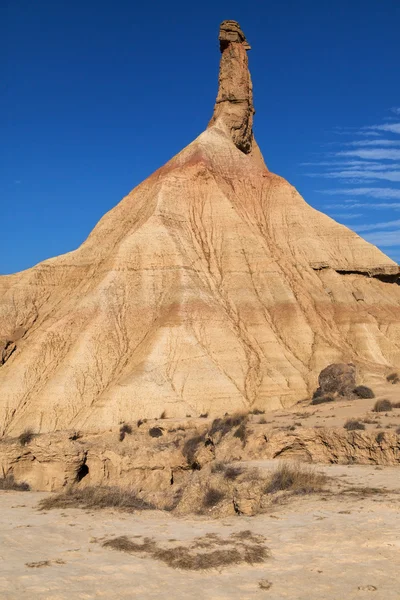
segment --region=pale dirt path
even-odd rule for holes
[[[157,512],[125,514],[108,510],[94,513],[81,510],[57,510],[41,513],[36,510],[37,502],[48,494],[33,492],[0,492],[0,600],[76,600],[137,598],[143,600],[157,599],[236,600],[258,599],[289,600],[358,600],[371,599],[400,600],[400,497],[394,494],[364,498],[343,498],[327,495],[324,501],[319,497],[295,499],[285,506],[278,506],[272,513],[253,517],[236,517],[215,521],[202,518],[177,518],[169,514]],[[148,558],[141,558],[104,548],[93,539],[121,535],[154,537],[159,540],[175,539],[185,541],[212,531],[226,538],[233,532],[247,529],[264,536],[273,556],[266,563],[256,566],[234,566],[221,571],[195,572],[178,571]],[[345,483],[400,489],[400,470],[395,468],[380,468],[353,466],[319,467],[336,476],[346,475]],[[25,563],[49,560],[51,565],[30,569]],[[271,590],[261,590],[257,584],[262,578],[272,582]]]

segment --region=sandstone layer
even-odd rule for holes
[[[26,271],[0,278],[0,433],[17,434],[29,426],[37,433],[76,427],[86,431],[102,431],[134,418],[159,416],[164,410],[172,417],[239,410],[289,406],[315,390],[318,373],[330,363],[354,362],[363,380],[400,368],[400,294],[398,265],[352,231],[310,207],[288,182],[267,170],[254,138],[252,127],[254,110],[247,56],[249,46],[238,24],[230,21],[221,24],[220,41],[222,51],[218,94],[213,117],[206,131],[130,193],[100,221],[78,250],[43,262]]]

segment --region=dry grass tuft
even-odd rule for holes
[[[393,372],[386,377],[387,381],[393,384],[396,384],[400,382],[400,378],[398,373],[397,372]]]
[[[192,469],[199,469],[200,467],[195,459],[195,455],[197,451],[199,445],[205,442],[205,435],[197,435],[193,437],[186,440],[183,447],[182,452],[183,456],[185,457],[188,464]]]
[[[200,413],[200,418],[208,418],[208,412],[206,412],[201,414]]]
[[[365,430],[365,424],[355,419],[350,419],[348,420],[347,420],[343,427],[347,430],[350,431],[361,430]]]
[[[21,446],[23,446],[27,445],[32,441],[35,436],[35,435],[31,429],[27,429],[22,433],[20,434],[18,439]]]
[[[107,541],[102,544],[104,547],[129,553],[147,556],[163,562],[172,568],[177,569],[196,571],[201,571],[213,569],[220,569],[228,566],[245,563],[254,564],[265,562],[270,556],[270,552],[264,544],[264,539],[259,536],[254,536],[248,531],[249,535],[234,534],[228,539],[219,538],[216,534],[207,534],[200,538],[195,538],[189,545],[180,545],[169,547],[161,546],[153,539],[145,537],[141,543],[131,540],[124,535]]]
[[[230,416],[229,415],[222,418],[218,418],[214,420],[211,426],[209,433],[210,436],[214,436],[215,434],[220,433],[222,437],[229,433],[233,428],[237,427],[237,428],[243,424],[247,421],[247,414],[239,413],[234,415]]]
[[[372,410],[375,412],[388,412],[392,410],[392,404],[389,400],[385,399],[381,399],[383,400],[378,400],[375,404]]]
[[[15,477],[11,474],[10,474],[1,479],[0,480],[0,490],[23,491],[28,491],[30,490],[30,486],[26,483],[22,482],[23,483],[17,483],[14,478]]]
[[[254,409],[248,414],[257,415],[263,415],[265,414],[265,410]]]
[[[326,395],[318,395],[312,398],[311,405],[316,405],[335,401],[335,399],[333,395],[329,394],[324,394]]]
[[[228,480],[236,480],[243,472],[243,468],[236,466],[228,466],[225,471],[224,474],[224,478]]]
[[[161,413],[161,414],[159,418],[161,419],[165,419],[167,416],[167,414],[165,410]]]
[[[71,486],[62,493],[46,498],[39,503],[40,509],[44,510],[62,508],[84,508],[93,509],[116,508],[123,511],[131,512],[137,510],[149,510],[154,509],[154,506],[140,498],[132,491],[123,489],[116,487],[98,487],[90,486],[83,488]]]
[[[123,441],[125,437],[128,433],[129,436],[132,432],[132,428],[129,424],[125,424],[125,423],[121,425],[119,432],[119,440],[122,441]]]
[[[282,491],[288,491],[295,495],[315,493],[322,491],[327,481],[326,475],[316,473],[311,467],[293,464],[281,463],[272,474],[268,483],[265,489],[265,493],[274,493]]]
[[[360,398],[365,399],[371,399],[375,397],[374,393],[370,388],[366,386],[361,385],[354,388],[353,393]]]
[[[259,581],[259,588],[263,590],[268,590],[272,587],[272,583],[265,579]]]
[[[210,487],[205,493],[203,499],[203,507],[208,508],[212,508],[219,504],[225,497],[225,495],[222,491],[215,488]]]

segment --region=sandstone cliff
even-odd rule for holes
[[[44,262],[24,272],[0,278],[0,433],[15,434],[29,426],[40,433],[75,427],[88,431],[100,431],[137,417],[155,417],[165,410],[169,416],[191,415],[292,405],[315,388],[319,371],[331,362],[355,362],[362,377],[400,367],[400,306],[399,267],[384,254],[350,230],[310,207],[290,184],[267,169],[253,135],[253,96],[247,60],[248,43],[237,22],[225,21],[220,28],[221,61],[217,101],[208,129],[107,213],[78,250]]]

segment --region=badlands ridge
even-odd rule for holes
[[[214,113],[206,131],[130,193],[100,221],[78,250],[43,262],[26,271],[0,278],[0,434],[16,435],[28,427],[39,433],[75,428],[84,431],[101,431],[136,418],[155,418],[165,411],[168,417],[216,415],[237,410],[288,408],[315,389],[319,372],[330,363],[355,363],[360,381],[366,383],[400,368],[400,270],[397,264],[352,231],[309,206],[288,182],[268,170],[254,138],[252,126],[254,110],[247,52],[250,47],[237,22],[225,21],[220,28],[221,61],[218,93]]]

